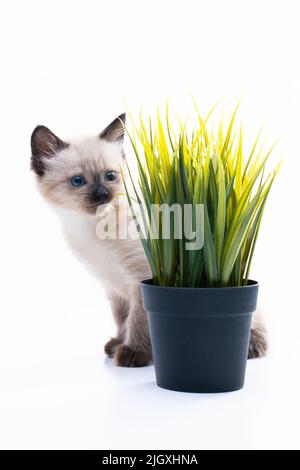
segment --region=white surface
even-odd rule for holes
[[[300,93],[298,1],[209,1],[160,2],[40,1],[2,1],[0,25],[1,69],[0,81],[1,166],[0,363],[0,448],[98,448],[102,449],[171,448],[184,449],[299,448],[300,388],[299,240],[299,125]],[[164,102],[169,94],[178,113],[190,109],[188,92],[192,92],[206,111],[219,97],[230,110],[244,90],[245,97],[241,111],[246,130],[252,135],[264,122],[271,137],[283,135],[277,154],[284,153],[284,162],[266,211],[252,273],[261,283],[260,304],[268,319],[272,350],[268,359],[249,363],[246,387],[243,391],[224,395],[193,395],[168,392],[155,387],[153,367],[137,370],[116,369],[102,352],[104,343],[114,330],[109,310],[101,289],[69,253],[63,241],[56,218],[37,194],[29,168],[29,136],[37,123],[46,124],[62,137],[79,132],[97,132],[123,110],[123,97],[134,110],[143,100],[149,107]]]

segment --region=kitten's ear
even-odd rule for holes
[[[51,130],[44,126],[37,126],[34,130],[31,136],[31,149],[32,153],[31,162],[31,166],[38,176],[43,176],[45,172],[46,165],[45,164],[45,159],[53,157],[59,151],[68,147],[68,144],[63,141],[56,136]]]
[[[99,137],[106,140],[110,142],[123,142],[124,138],[125,128],[126,118],[126,114],[124,113],[119,116],[113,121],[100,133]]]

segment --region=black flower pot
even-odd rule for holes
[[[176,391],[209,393],[234,391],[243,388],[245,375],[251,327],[252,314],[256,309],[258,290],[258,283],[250,280],[247,286],[222,288],[179,288],[154,286],[151,281],[141,282],[141,287],[144,306],[148,316],[157,384],[161,387]]]

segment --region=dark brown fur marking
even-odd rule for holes
[[[252,359],[264,357],[267,353],[268,349],[268,343],[266,329],[263,323],[260,322],[253,327],[251,331],[250,343],[249,346],[248,359]]]
[[[121,345],[122,344],[120,339],[116,338],[112,338],[105,344],[104,349],[105,353],[108,357],[113,358],[115,354],[117,347]]]
[[[31,136],[31,149],[32,153],[31,160],[31,168],[40,178],[44,175],[46,168],[45,158],[50,158],[56,154],[57,152],[66,148],[70,145],[68,144],[57,137],[51,130],[44,126],[38,125],[34,130]]]
[[[139,351],[134,350],[130,347],[126,345],[120,345],[117,349],[115,353],[115,362],[117,366],[124,367],[143,367],[149,365],[152,361],[152,357],[150,353]]]
[[[120,141],[121,143],[124,139],[124,134],[125,130],[124,128],[126,120],[126,115],[125,113],[117,117],[114,121],[113,121],[101,132],[99,137],[106,140],[110,142]]]

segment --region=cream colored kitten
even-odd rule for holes
[[[114,357],[116,365],[128,367],[144,366],[153,361],[146,314],[143,308],[139,286],[140,281],[151,277],[149,267],[139,239],[100,239],[97,233],[97,226],[102,216],[108,221],[117,213],[122,225],[130,223],[126,199],[118,196],[124,192],[120,168],[125,172],[123,143],[124,135],[125,115],[121,115],[99,134],[79,141],[63,141],[44,126],[35,127],[31,139],[32,156],[31,165],[37,176],[38,187],[43,195],[56,209],[61,219],[65,236],[74,253],[101,281],[111,302],[112,310],[117,326],[117,334],[104,346],[107,356]],[[266,348],[265,334],[261,325],[253,327],[249,353],[249,357],[258,357],[264,355]]]

